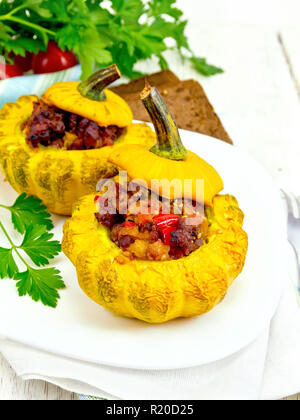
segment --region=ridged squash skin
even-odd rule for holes
[[[108,229],[98,224],[94,215],[95,211],[94,196],[90,195],[80,199],[74,207],[73,216],[65,223],[62,247],[64,252],[77,269],[78,280],[81,288],[92,300],[119,315],[142,320],[148,323],[159,324],[180,317],[192,317],[208,312],[224,298],[230,286],[243,269],[248,246],[248,237],[242,228],[244,215],[234,197],[229,195],[219,195],[214,198],[212,207],[206,209],[210,225],[208,243],[186,257],[178,260],[162,261],[131,260],[124,256],[122,250],[110,240]]]
[[[15,103],[8,103],[0,110],[0,166],[7,180],[18,193],[25,193],[39,197],[51,212],[68,216],[72,215],[72,206],[78,199],[84,195],[95,192],[97,183],[100,179],[112,177],[118,173],[116,166],[107,160],[113,149],[122,145],[127,145],[136,143],[145,144],[151,147],[155,142],[155,135],[146,124],[131,124],[127,127],[127,131],[114,145],[92,150],[77,150],[73,151],[48,147],[35,149],[26,144],[26,137],[23,131],[24,124],[33,111],[33,103],[39,99],[35,96],[23,96]]]

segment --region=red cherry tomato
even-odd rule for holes
[[[2,80],[23,75],[23,73],[21,69],[16,65],[11,65],[5,64],[0,62],[0,80]]]
[[[23,57],[20,55],[16,55],[14,59],[14,64],[18,66],[23,72],[27,72],[27,71],[31,70],[32,66],[32,62],[33,54],[28,52],[26,52],[26,56],[24,57]]]
[[[77,63],[76,56],[70,51],[62,51],[54,41],[50,41],[46,52],[41,51],[36,55],[34,55],[32,62],[32,66],[34,73],[38,74],[49,73],[55,72],[67,69],[76,65]]]

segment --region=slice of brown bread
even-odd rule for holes
[[[111,89],[119,94],[120,96],[125,95],[129,95],[134,94],[139,99],[140,92],[144,89],[145,85],[145,78],[146,78],[152,86],[158,87],[162,85],[171,85],[175,86],[176,84],[180,83],[180,79],[172,72],[168,70],[166,70],[144,77],[133,80],[127,84],[123,84]]]
[[[208,99],[202,87],[197,81],[192,80],[180,81],[171,71],[164,71],[147,77],[150,84],[157,87],[174,116],[179,128],[197,132],[217,138],[231,144],[233,143],[226,131]],[[111,89],[124,98],[128,103],[132,110],[136,120],[147,121],[151,121],[140,99],[140,93],[144,87],[145,83],[145,78],[143,77],[128,84],[119,86]]]

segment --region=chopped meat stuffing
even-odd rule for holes
[[[206,216],[200,216],[195,210],[192,214],[193,203],[185,203],[182,207],[182,215],[174,214],[162,214],[162,201],[161,199],[157,214],[147,214],[140,212],[132,214],[128,208],[127,214],[119,214],[120,210],[118,204],[114,214],[106,213],[102,210],[95,215],[99,223],[110,229],[110,234],[111,240],[117,244],[131,259],[141,259],[163,261],[173,259],[178,259],[187,256],[192,252],[196,250],[206,242],[208,231],[208,222]],[[97,196],[95,201],[102,201],[103,207],[108,207],[109,198],[104,198]],[[118,184],[116,204],[119,202],[120,188]],[[170,208],[174,209],[175,205],[174,200],[170,204]],[[141,209],[146,208],[142,201],[140,204]],[[131,193],[127,193],[128,201]]]
[[[36,149],[39,145],[46,146],[50,146],[58,148],[65,148],[69,150],[80,150],[95,149],[107,146],[111,146],[123,133],[125,129],[115,126],[101,127],[95,122],[87,119],[75,114],[69,113],[48,105],[42,102],[36,102],[34,105],[34,110],[26,125],[27,139],[27,143]],[[66,133],[73,134],[72,141],[66,141]]]

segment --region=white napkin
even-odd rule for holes
[[[0,350],[19,376],[25,380],[38,379],[50,382],[72,392],[110,399],[154,400],[169,399],[173,400],[180,399],[210,400],[223,399],[278,399],[300,392],[300,365],[299,361],[300,347],[300,304],[295,290],[296,268],[294,255],[290,252],[284,291],[279,308],[270,326],[266,326],[264,333],[253,343],[242,351],[223,360],[204,366],[187,369],[163,371],[146,371],[115,368],[69,359],[37,350],[5,340],[0,341]]]

